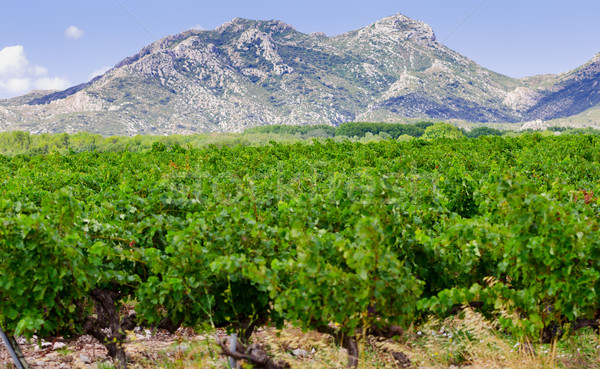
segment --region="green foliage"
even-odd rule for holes
[[[431,126],[435,124],[436,123],[432,122],[422,121],[423,122],[419,122],[415,123],[415,126],[419,128],[424,130]]]
[[[261,126],[250,128],[244,131],[245,134],[263,133],[274,134],[278,134],[299,135],[303,138],[316,137],[327,137],[342,136],[352,138],[362,138],[367,136],[368,134],[384,136],[395,139],[403,135],[407,135],[413,137],[420,137],[426,128],[434,124],[429,122],[421,122],[413,124],[377,123],[351,122],[341,124],[337,127],[322,125],[308,126],[272,125]]]
[[[600,270],[593,267],[600,253],[600,241],[595,236],[598,224],[590,221],[590,216],[597,216],[594,211],[590,212],[577,201],[573,202],[562,188],[556,188],[558,194],[540,193],[531,182],[521,177],[512,178],[508,177],[489,187],[496,200],[495,206],[489,208],[487,215],[504,223],[503,249],[488,249],[497,268],[497,281],[487,292],[496,305],[505,307],[510,312],[524,314],[524,319],[517,321],[510,318],[501,320],[501,324],[534,337],[545,329],[555,329],[580,318],[594,316],[599,298],[594,291],[600,280]],[[568,196],[562,203],[557,196]]]
[[[247,129],[244,133],[232,133],[156,136],[114,136],[104,137],[99,135],[82,132],[70,135],[65,133],[33,135],[23,131],[0,132],[0,155],[34,155],[54,153],[65,154],[87,152],[115,152],[128,151],[136,153],[160,149],[169,150],[173,147],[188,148],[199,148],[214,145],[218,147],[239,145],[250,146],[268,145],[271,141],[290,143],[332,138],[337,141],[345,140],[366,143],[373,141],[392,139],[403,141],[423,136],[425,130],[434,126],[433,122],[420,122],[413,124],[371,123],[345,123],[337,127],[322,125],[306,125],[298,126],[276,125],[259,126]],[[510,131],[501,131],[488,127],[478,127],[463,134],[470,138],[489,136],[509,135],[513,136],[533,134],[534,130],[528,130],[517,133]],[[561,129],[562,134],[596,135],[600,131],[589,128],[584,129]],[[462,137],[456,130],[450,129],[435,136]],[[543,135],[552,135],[552,126],[548,131],[542,132]]]
[[[85,308],[85,298],[89,289],[93,287],[99,272],[98,260],[89,252],[95,247],[90,241],[82,238],[77,226],[81,224],[81,205],[67,190],[60,190],[46,197],[35,211],[31,206],[23,208],[22,203],[17,203],[0,221],[3,225],[0,240],[0,265],[3,271],[0,277],[0,311],[0,324],[19,334],[25,334],[30,336],[34,331],[43,336],[55,334],[63,334],[69,325],[79,323]]]
[[[321,135],[321,137],[333,137],[336,133],[335,127],[326,125],[300,125],[302,126],[294,125],[264,125],[247,129],[243,132],[246,134],[258,133],[273,134],[285,134],[294,135],[298,134],[302,135],[313,136],[317,133]]]
[[[152,144],[152,152],[162,152],[166,151],[167,148],[165,144],[161,142],[157,141]]]
[[[374,135],[385,133],[389,135],[392,139],[396,139],[402,135],[409,135],[415,137],[419,137],[423,135],[424,130],[416,125],[406,124],[378,123],[372,123],[352,122],[350,123],[343,123],[336,129],[336,135],[340,136],[355,137],[363,137],[370,133]]]
[[[476,138],[482,136],[502,136],[503,132],[497,129],[492,128],[488,127],[477,127],[466,133],[466,136],[470,138]]]
[[[573,128],[561,130],[558,131],[563,133],[561,134],[570,134],[591,135],[600,135],[600,130],[593,128],[590,127],[586,128]],[[558,130],[554,130],[552,131],[556,131]]]
[[[425,139],[447,138],[454,139],[461,138],[465,136],[462,130],[450,124],[446,123],[437,123],[433,125],[426,128],[424,133],[422,137]]]
[[[334,323],[345,333],[377,325],[407,325],[427,314],[446,315],[459,304],[475,303],[517,337],[543,338],[558,333],[583,318],[593,318],[600,304],[596,291],[600,288],[600,209],[597,195],[600,190],[599,136],[526,134],[518,137],[481,137],[476,140],[386,140],[364,143],[329,139],[286,145],[274,141],[264,146],[212,146],[196,148],[178,136],[151,143],[137,137],[126,141],[130,148],[146,147],[140,152],[75,152],[81,142],[90,142],[95,135],[69,136],[70,154],[0,156],[0,225],[0,323],[7,332],[39,337],[77,335],[93,312],[92,289],[115,292],[117,307],[134,300],[139,321],[156,324],[165,318],[191,328],[211,325],[245,333],[255,324],[295,322],[304,328],[317,328]],[[432,125],[426,131],[448,131],[446,126]],[[27,141],[26,136],[11,133],[10,137]],[[123,144],[118,138],[109,144]]]
[[[447,201],[446,206],[450,212],[454,212],[465,218],[471,218],[477,214],[478,208],[474,196],[474,191],[479,186],[461,163],[455,163],[447,170],[445,176],[440,177],[440,189],[447,197]]]

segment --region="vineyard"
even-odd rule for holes
[[[224,329],[239,334],[241,348],[234,353],[222,342],[222,352],[266,368],[288,367],[246,347],[255,328],[285,324],[329,334],[349,352],[348,366],[358,366],[358,340],[365,335],[392,337],[417,322],[460,314],[463,306],[470,306],[516,339],[537,343],[558,340],[585,326],[597,328],[600,311],[600,199],[600,136],[577,135],[548,137],[532,133],[518,137],[385,141],[369,143],[322,141],[282,145],[188,148],[155,144],[149,152],[88,153],[0,156],[0,327],[11,336],[74,337],[87,333],[105,345],[119,369],[128,366],[122,346],[128,330],[138,327]]]

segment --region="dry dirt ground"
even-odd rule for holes
[[[408,329],[402,337],[393,340],[369,337],[359,342],[360,358],[358,369],[394,369],[403,368],[426,369],[554,369],[558,368],[571,369],[600,369],[600,332],[589,329],[579,331],[554,345],[533,345],[516,341],[496,329],[480,314],[465,309],[462,317],[451,317],[443,321],[431,321],[419,326]],[[216,336],[224,339],[227,335],[219,329],[208,334],[198,334],[191,330],[180,329],[173,335],[160,331],[142,330],[138,328],[130,334],[125,346],[130,369],[226,369],[226,362],[216,341]],[[260,327],[252,335],[252,342],[257,343],[272,357],[289,363],[292,369],[314,369],[345,368],[348,359],[346,350],[336,345],[330,336],[311,331],[306,332],[287,324],[282,330],[271,327]],[[90,336],[83,336],[77,340],[66,342],[59,340],[53,342],[27,343],[20,339],[21,347],[32,369],[113,369],[112,363],[105,348]],[[10,358],[4,346],[0,344],[0,369],[13,369]]]
[[[18,339],[21,348],[31,369],[58,369],[77,368],[81,369],[112,368],[111,361],[107,354],[107,350],[91,336],[83,336],[74,341],[57,340],[53,342],[42,341],[42,348],[35,342],[28,343],[23,339]],[[148,368],[148,363],[165,360],[170,356],[174,356],[181,352],[189,350],[189,343],[182,342],[193,342],[201,337],[186,331],[182,330],[173,335],[160,331],[154,333],[149,330],[136,330],[130,337],[129,341],[126,345],[127,356],[132,362],[131,368],[140,367]],[[12,368],[9,354],[4,346],[0,344],[0,369]]]
[[[190,330],[179,329],[173,336],[165,331],[135,330],[130,336],[125,346],[128,358],[129,369],[148,369],[153,368],[184,369],[226,368],[226,361],[216,343],[216,335],[223,339],[227,337],[225,332],[218,330],[212,334],[200,335]],[[253,336],[252,341],[259,344],[275,358],[288,362],[294,369],[321,368],[345,368],[348,359],[346,350],[335,345],[331,337],[315,332],[303,332],[299,329],[291,327],[280,330],[266,327],[257,329]],[[108,357],[106,349],[90,336],[83,336],[75,341],[58,340],[54,342],[42,341],[42,348],[35,342],[28,343],[19,338],[20,346],[28,362],[32,369],[66,369],[70,368],[85,369],[113,369],[112,360]],[[374,348],[381,343],[372,343],[364,352],[360,368],[401,368],[409,366],[399,365],[388,348]],[[13,369],[12,362],[4,346],[0,344],[0,369]]]

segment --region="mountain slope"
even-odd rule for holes
[[[336,37],[334,41],[341,42],[345,48],[363,55],[369,55],[375,65],[382,64],[393,77],[383,93],[377,97],[364,116],[370,111],[384,111],[390,115],[397,115],[407,117],[429,117],[441,119],[451,118],[478,121],[514,121],[518,119],[511,106],[503,103],[510,91],[518,86],[516,81],[485,69],[463,56],[438,43],[431,28],[423,23],[403,17],[388,17],[358,31]]]
[[[538,119],[547,120],[564,118],[577,115],[589,109],[600,106],[600,54],[597,54],[593,59],[581,67],[560,76],[555,84],[549,88],[543,90],[542,95],[538,102],[526,112],[526,117],[531,120]]]
[[[428,25],[397,14],[378,21],[364,28],[333,37],[317,34],[303,34],[281,21],[257,21],[238,18],[211,31],[189,31],[162,39],[144,48],[137,54],[125,59],[105,74],[87,83],[62,91],[32,94],[9,100],[0,100],[0,130],[25,129],[35,132],[88,131],[106,134],[163,134],[217,131],[240,131],[251,126],[266,124],[335,124],[355,120],[391,121],[402,118],[457,119],[478,122],[513,122],[575,111],[587,103],[595,104],[596,98],[569,100],[570,94],[597,90],[593,82],[597,77],[596,61],[586,70],[563,76],[556,84],[550,83],[555,77],[516,80],[490,71],[437,42],[433,31]]]

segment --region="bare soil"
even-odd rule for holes
[[[106,348],[95,339],[90,336],[83,336],[74,341],[66,341],[59,338],[53,342],[42,341],[41,346],[36,342],[27,342],[23,339],[17,339],[28,363],[32,369],[65,369],[69,368],[88,369],[103,367],[103,362],[107,368],[112,367]],[[203,338],[190,331],[180,330],[173,334],[163,331],[138,330],[130,335],[125,347],[130,363],[129,368],[148,368],[147,363],[162,361],[171,356],[177,355],[178,351],[189,351],[189,344],[184,342],[190,342]],[[6,348],[0,344],[0,369],[13,368],[12,361]]]

